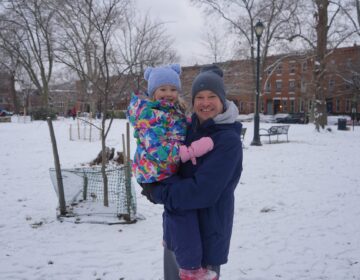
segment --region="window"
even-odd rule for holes
[[[282,100],[282,112],[287,112],[288,111],[287,104],[287,100]]]
[[[348,100],[347,98],[345,106],[345,111],[347,112],[351,112],[351,100]]]
[[[289,66],[289,69],[290,75],[294,75],[296,70],[296,67],[295,62],[291,62]]]
[[[299,103],[299,112],[304,112],[304,100],[300,100]]]
[[[292,94],[295,90],[295,80],[289,80],[289,92],[292,92]]]
[[[282,64],[280,64],[277,66],[276,73],[277,75],[281,75],[282,73]]]
[[[295,109],[295,100],[290,100],[290,112],[293,113],[294,113]]]
[[[348,67],[352,67],[352,59],[350,58],[348,58],[346,62],[346,66]]]
[[[244,108],[245,110],[244,106],[244,102],[240,102],[240,112],[244,112]]]
[[[301,80],[301,86],[300,84],[301,88],[301,91],[302,93],[306,93],[306,83],[303,77]]]
[[[266,82],[265,89],[266,93],[270,93],[271,91],[271,84],[268,80],[268,82]]]
[[[335,80],[331,79],[330,79],[328,84],[329,88],[329,91],[333,91],[335,86]]]
[[[306,61],[302,63],[302,71],[305,72],[309,69],[308,68],[307,61]]]
[[[275,84],[276,82],[276,90],[277,92],[281,91],[282,87],[282,81],[280,80],[276,80]]]
[[[336,99],[336,112],[340,112],[340,99]]]

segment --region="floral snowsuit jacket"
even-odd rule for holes
[[[139,183],[149,183],[163,180],[177,172],[180,161],[179,150],[180,145],[182,145],[186,135],[187,121],[186,117],[177,105],[163,100],[155,101],[140,97],[139,95],[133,95],[130,102],[127,112],[127,116],[131,124],[134,128],[134,137],[137,142],[137,146],[132,166],[133,173]]]

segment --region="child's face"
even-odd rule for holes
[[[154,99],[157,100],[166,100],[170,102],[175,103],[178,99],[178,92],[176,87],[175,86],[167,85],[163,85],[165,86],[161,86],[155,90],[154,95]]]

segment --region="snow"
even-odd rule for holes
[[[281,135],[279,143],[269,144],[267,138],[262,138],[262,146],[251,146],[253,131],[253,122],[243,122],[247,130],[245,137],[244,168],[241,180],[235,193],[236,198],[233,234],[228,263],[221,268],[221,279],[232,280],[265,280],[269,279],[300,280],[325,279],[329,280],[360,279],[360,182],[359,177],[360,127],[346,131],[339,131],[336,126],[330,126],[331,131],[316,132],[313,125],[290,125],[288,144]],[[161,206],[152,204],[142,197],[137,187],[138,214],[144,218],[131,225],[77,224],[70,221],[61,223],[56,218],[57,198],[49,177],[49,168],[54,166],[47,122],[36,121],[29,123],[1,123],[0,158],[0,201],[0,279],[75,279],[79,280],[100,279],[157,280],[162,279]],[[94,159],[100,150],[100,142],[69,141],[69,125],[75,121],[65,119],[54,122],[54,126],[62,167],[69,168]],[[121,134],[125,132],[125,121],[116,119],[109,135],[108,146],[122,151]],[[260,127],[270,127],[270,123],[261,123]]]

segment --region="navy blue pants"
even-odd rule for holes
[[[176,261],[180,268],[185,269],[195,269],[201,267],[202,253],[202,245],[198,220],[197,210],[181,211],[176,211],[174,212],[165,210],[164,215],[164,237],[167,248],[174,252],[176,259]]]

